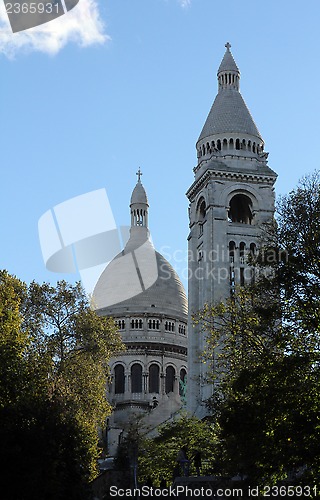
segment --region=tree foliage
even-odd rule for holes
[[[56,287],[32,283],[29,287],[4,271],[0,275],[0,457],[2,465],[2,498],[33,499],[88,498],[87,484],[96,474],[96,460],[99,452],[98,443],[98,430],[110,412],[110,408],[106,400],[106,384],[108,377],[108,359],[123,347],[113,321],[99,317],[91,310],[80,284],[72,286],[60,281]]]
[[[139,478],[141,483],[145,483],[148,478],[152,478],[153,482],[158,485],[162,478],[166,480],[167,484],[171,484],[174,474],[179,475],[175,470],[177,466],[176,460],[179,451],[184,445],[187,449],[187,455],[190,462],[190,475],[195,474],[195,469],[193,461],[193,457],[197,451],[201,452],[203,466],[202,473],[205,474],[214,472],[216,465],[214,451],[217,443],[216,438],[216,433],[211,423],[207,421],[202,421],[194,417],[189,417],[185,414],[176,419],[163,425],[158,428],[158,435],[154,438],[145,439],[140,442],[139,457]]]
[[[208,403],[214,414],[220,433],[219,460],[228,474],[247,473],[253,481],[274,483],[286,477],[289,471],[305,471],[298,480],[307,484],[315,481],[320,472],[320,455],[318,445],[320,434],[319,322],[320,306],[320,175],[316,173],[303,179],[297,188],[281,199],[278,205],[277,224],[271,224],[264,233],[263,246],[255,262],[251,262],[258,269],[256,283],[240,289],[224,303],[208,305],[194,317],[195,321],[199,321],[208,337],[207,349],[204,355],[205,361],[214,365],[215,396]],[[265,257],[272,254],[278,258],[272,260]]]

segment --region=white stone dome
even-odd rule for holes
[[[138,180],[131,197],[131,222],[130,237],[123,251],[110,262],[102,273],[95,287],[93,294],[93,306],[100,314],[115,317],[140,314],[147,315],[163,315],[170,316],[183,322],[187,322],[187,299],[184,288],[176,272],[167,260],[158,252],[154,248],[149,238],[148,221],[148,202],[145,190],[140,180],[141,173],[139,169]]]
[[[135,204],[144,204],[148,205],[148,201],[147,197],[146,192],[142,184],[139,179],[132,193],[130,204],[130,205]]]
[[[93,293],[93,304],[100,314],[115,316],[126,314],[162,314],[174,316],[186,321],[187,311],[187,299],[184,288],[177,274],[169,262],[158,252],[154,248],[149,240],[144,240],[139,246],[139,239],[135,233],[130,239],[125,249],[110,262],[100,277]],[[144,228],[137,228],[136,232]]]

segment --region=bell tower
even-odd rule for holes
[[[188,237],[189,273],[189,287],[188,406],[189,412],[201,418],[207,414],[204,401],[212,395],[212,384],[208,380],[208,368],[200,359],[206,343],[204,335],[197,326],[193,327],[191,317],[207,303],[215,303],[229,297],[236,285],[243,285],[252,279],[252,270],[247,262],[248,253],[256,253],[262,224],[272,219],[274,212],[274,185],[277,175],[267,164],[268,153],[264,152],[264,142],[240,92],[240,72],[230,51],[231,45],[227,42],[225,53],[217,73],[218,83],[218,92],[196,144],[198,162],[194,170],[194,181],[188,191],[190,232]]]

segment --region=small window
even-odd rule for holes
[[[152,364],[149,368],[149,393],[159,393],[159,371],[160,373],[159,366],[156,364]]]
[[[125,391],[125,382],[124,369],[123,365],[117,364],[114,369],[115,385],[115,394],[123,394]]]
[[[205,219],[206,215],[206,204],[204,199],[202,198],[199,202],[198,204],[197,215],[198,222],[202,224]]]
[[[185,335],[186,333],[186,326],[181,324],[179,324],[178,330],[180,334],[181,334]]]
[[[142,319],[132,319],[131,322],[131,329],[143,329],[143,323]]]
[[[245,248],[246,246],[244,242],[241,242],[239,246],[240,265],[244,265],[245,263]]]
[[[140,364],[136,363],[131,367],[131,383],[132,393],[141,393],[142,391],[142,367]]]
[[[234,263],[235,257],[235,251],[236,245],[234,241],[230,241],[229,244],[229,259],[230,263]]]
[[[148,322],[148,327],[149,329],[158,330],[160,329],[160,321],[158,320],[152,319],[151,321],[151,318]]]
[[[168,366],[166,370],[165,386],[165,390],[166,394],[168,394],[172,392],[174,392],[175,374],[175,370],[172,366]]]
[[[175,328],[175,326],[174,322],[168,321],[166,321],[165,324],[165,330],[170,332],[174,332]]]
[[[118,320],[117,323],[116,323],[119,330],[124,330],[125,328],[125,320]]]
[[[186,389],[187,377],[187,373],[185,369],[183,367],[180,371],[179,390],[179,394],[182,398],[186,397]]]

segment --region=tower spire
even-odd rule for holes
[[[239,90],[240,74],[239,68],[237,66],[230,50],[231,45],[228,41],[225,45],[226,51],[223,58],[217,73],[218,77],[219,91],[223,89],[229,89],[227,88]]]
[[[226,162],[231,165],[235,165],[234,159],[245,158],[253,158],[260,162],[266,163],[267,156],[264,152],[264,143],[259,131],[239,90],[240,78],[240,71],[234,59],[230,49],[231,45],[228,41],[225,45],[225,52],[217,73],[218,83],[218,92],[199,137],[197,145],[198,166],[211,158],[215,157]]]
[[[130,205],[131,215],[131,227],[148,227],[148,201],[146,193],[144,188],[141,182],[141,178],[142,174],[140,167],[136,173],[138,178],[136,185],[132,193]]]

